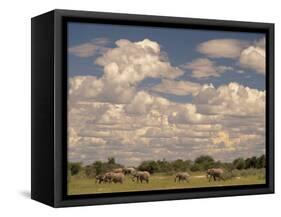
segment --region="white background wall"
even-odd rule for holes
[[[215,0],[205,1],[201,0],[185,1],[174,0],[170,1],[144,0],[140,1],[132,0],[99,0],[74,0],[49,0],[41,1],[37,0],[9,1],[1,0],[0,27],[0,102],[0,199],[0,216],[19,216],[23,215],[30,216],[76,216],[140,216],[144,217],[153,216],[242,216],[275,216],[280,214],[280,182],[281,174],[279,165],[281,161],[279,144],[281,139],[278,133],[281,126],[280,113],[276,113],[276,195],[245,196],[222,198],[188,200],[103,206],[56,209],[51,208],[29,199],[30,193],[30,18],[55,8],[97,11],[132,13],[154,15],[164,15],[186,17],[252,21],[276,23],[276,42],[275,46],[276,52],[276,111],[281,110],[281,103],[278,99],[281,88],[278,84],[281,80],[279,72],[280,68],[280,43],[279,39],[281,35],[280,24],[280,1],[274,0],[255,1],[235,0]]]

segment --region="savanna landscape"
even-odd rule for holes
[[[181,188],[197,188],[213,186],[255,185],[265,183],[266,171],[265,109],[266,95],[265,81],[266,69],[266,42],[264,33],[219,31],[199,29],[184,29],[141,26],[134,26],[68,22],[68,49],[67,57],[68,91],[68,139],[67,143],[68,175],[68,194],[71,195]]]
[[[81,163],[69,163],[68,182],[68,195],[104,193],[117,192],[140,191],[172,189],[194,188],[220,186],[250,185],[257,184],[265,184],[265,156],[263,155],[259,157],[253,157],[245,159],[241,158],[237,158],[231,163],[226,163],[216,162],[209,156],[199,156],[194,162],[190,161],[177,160],[172,162],[168,162],[164,160],[160,161],[148,161],[144,162],[137,167],[123,167],[122,165],[115,163],[115,158],[109,158],[107,162],[103,162],[97,161],[90,165],[83,166]],[[113,181],[101,179],[106,174],[111,172],[118,174],[124,174],[122,180]],[[134,177],[137,171],[146,171],[150,174],[148,180],[138,180]],[[208,168],[221,168],[224,172],[218,177],[208,175]]]

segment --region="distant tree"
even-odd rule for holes
[[[245,168],[246,164],[244,159],[242,158],[238,158],[234,160],[233,163],[234,168],[240,170]]]
[[[186,171],[189,167],[191,165],[187,165],[189,164],[181,159],[177,159],[179,160],[176,160],[172,162],[172,167],[174,171]]]
[[[153,172],[169,172],[173,171],[172,163],[167,161],[166,159],[162,159],[164,160],[160,160],[156,161],[156,164],[154,165],[155,171]]]
[[[116,162],[115,163],[115,158],[113,157],[109,157],[108,160],[108,164],[115,164]]]
[[[206,155],[202,155],[198,157],[197,157],[194,162],[194,163],[199,165],[201,171],[202,170],[206,170],[210,168],[214,167],[215,162],[213,158],[210,156]]]
[[[258,160],[257,162],[257,157],[255,156],[254,155],[251,159],[251,168],[257,168],[257,164]]]
[[[188,170],[191,166],[192,164],[192,161],[190,160],[185,160],[184,162]]]
[[[246,158],[245,161],[245,169],[249,169],[251,166],[251,158]]]
[[[223,168],[228,171],[233,171],[235,168],[232,162],[221,162],[221,165],[217,167]]]
[[[94,170],[96,175],[98,175],[104,172],[103,169],[103,163],[100,161],[96,161],[92,164],[93,170]]]
[[[209,169],[210,168],[220,168],[224,169],[228,171],[230,171],[234,169],[232,162],[231,163],[227,162],[216,161],[212,163],[209,163],[208,167],[206,168],[205,166],[205,170]]]
[[[81,171],[82,167],[82,163],[80,162],[71,162],[73,163],[69,163],[68,167],[69,167],[70,172],[72,176],[77,174]]]
[[[266,160],[265,155],[261,155],[258,159],[257,157],[257,166],[256,164],[257,168],[261,169],[259,168],[265,168],[266,166]]]
[[[190,168],[191,171],[194,172],[203,170],[201,166],[201,164],[196,163],[192,164],[192,166]]]
[[[92,165],[89,165],[85,166],[85,175],[89,178],[94,178],[96,174],[96,168]]]
[[[245,160],[245,169],[253,168],[257,168],[258,164],[258,161],[256,156],[252,156],[254,157],[248,158]]]
[[[207,163],[213,163],[214,161],[214,160],[211,156],[205,155],[200,155],[202,156],[197,157],[194,162],[198,164]]]
[[[158,172],[159,170],[158,163],[154,161],[145,161],[141,163],[138,168],[141,171],[147,171],[152,174],[153,173]]]

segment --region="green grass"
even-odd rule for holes
[[[174,183],[174,175],[158,174],[153,174],[150,178],[150,183],[136,183],[132,181],[130,176],[126,176],[124,184],[117,183],[119,184],[110,183],[102,184],[96,184],[95,179],[91,179],[78,177],[73,176],[68,184],[68,195],[88,194],[103,193],[117,192],[140,191],[153,190],[168,189],[191,188],[222,186],[248,185],[261,184],[265,184],[265,179],[259,174],[250,174],[246,176],[241,176],[232,178],[225,181],[213,181],[209,182],[206,178],[205,173],[192,173],[192,175],[189,183]]]

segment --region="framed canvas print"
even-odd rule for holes
[[[105,13],[59,10],[54,11],[32,18],[32,198],[49,205],[56,207],[196,198],[273,193],[274,189],[274,24],[264,23],[226,21]]]

